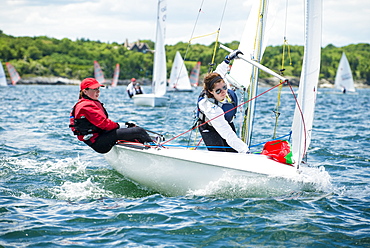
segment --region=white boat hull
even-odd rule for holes
[[[134,95],[132,98],[135,106],[146,106],[157,107],[166,106],[166,104],[169,99],[168,97],[162,96],[157,96],[153,94],[140,94],[138,95]]]
[[[288,165],[279,163],[270,159],[263,155],[251,154],[243,154],[220,152],[216,152],[201,150],[175,149],[159,149],[151,148],[142,150],[121,145],[115,145],[112,150],[104,156],[109,164],[118,172],[134,182],[163,194],[170,195],[184,195],[199,190],[205,189],[213,183],[221,179],[226,175],[233,176],[243,176],[246,180],[259,178],[274,177],[291,179],[295,179],[299,175],[298,171],[295,167]]]

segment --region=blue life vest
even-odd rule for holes
[[[224,114],[224,118],[230,123],[232,122],[237,112],[237,108],[235,108],[237,105],[237,97],[234,91],[229,89],[228,88],[227,92],[232,101],[230,102],[232,103],[222,103],[213,98],[209,98],[206,100],[210,101],[215,104],[222,108],[223,112],[228,112]],[[200,109],[199,106],[199,102],[203,99],[205,98],[205,93],[203,90],[199,96],[197,106],[197,114],[198,120],[202,123],[203,123],[208,120],[204,114]],[[230,111],[229,112],[230,109],[234,109]]]

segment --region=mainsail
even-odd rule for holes
[[[94,61],[94,76],[95,78],[100,84],[104,84],[105,82],[105,80],[103,72],[98,62],[96,61]]]
[[[342,91],[346,91],[355,92],[355,90],[353,78],[351,69],[347,58],[344,52],[343,52],[340,60],[335,79],[335,88],[337,89],[341,89]]]
[[[16,84],[21,78],[20,76],[13,65],[8,62],[7,61],[6,66],[8,71],[11,79],[12,85],[16,85]]]

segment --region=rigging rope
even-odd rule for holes
[[[290,47],[288,43],[286,38],[287,28],[287,16],[288,10],[287,12],[288,6],[288,0],[286,0],[285,13],[284,36],[284,40],[282,48],[282,60],[281,67],[280,71],[281,75],[284,75],[285,67],[284,69],[285,61],[285,52],[287,49],[289,59],[290,61],[289,65],[292,65],[292,62],[290,52]],[[282,85],[280,85],[278,89],[277,101],[276,106],[274,111],[273,111],[275,115],[275,124],[272,138],[274,139],[276,136],[278,124],[278,119],[280,115],[279,109],[281,101],[281,99]]]
[[[186,61],[189,49],[190,49],[191,41],[197,38],[199,38],[215,34],[217,34],[216,39],[215,46],[212,57],[212,61],[210,65],[212,64],[212,66],[213,66],[216,54],[216,50],[218,42],[219,36],[220,31],[224,16],[227,3],[228,0],[225,0],[225,3],[220,21],[219,27],[218,30],[210,34],[205,35],[196,37],[192,37],[194,36],[195,29],[197,25],[199,18],[201,11],[202,13],[202,8],[204,1],[204,0],[201,1],[200,7],[198,11],[197,17],[192,31],[191,36],[188,43],[184,56],[184,61]],[[169,110],[172,102],[172,97],[170,97],[170,102],[166,110],[165,117],[164,115],[164,119],[167,119],[168,117]],[[182,66],[180,69],[181,72],[182,68]]]
[[[288,81],[286,80],[287,81],[281,82],[278,85],[274,86],[258,95],[244,102],[225,112],[199,125],[195,126],[192,128],[164,142],[159,145],[161,145],[165,144],[187,133],[209,122],[224,115],[229,112],[259,97],[274,89],[275,88],[284,83]]]

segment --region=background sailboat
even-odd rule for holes
[[[13,65],[8,62],[6,64],[7,69],[9,73],[12,84],[12,85],[16,85],[16,84],[21,78],[20,76]]]
[[[0,86],[7,86],[7,84],[5,72],[2,64],[0,60]]]
[[[192,92],[193,90],[191,86],[191,85],[186,67],[183,59],[179,52],[177,50],[174,60],[171,71],[169,84],[168,91],[181,92]]]
[[[157,13],[156,32],[156,38],[154,56],[153,74],[152,89],[152,94],[144,94],[134,95],[132,98],[135,105],[156,107],[159,106],[165,106],[168,100],[168,98],[164,96],[166,94],[167,82],[167,77],[166,58],[165,49],[166,9],[167,7],[166,0],[159,0],[158,3]]]
[[[347,58],[344,52],[343,52],[340,60],[335,79],[335,83],[334,85],[336,89],[340,89],[344,93],[348,91],[349,92],[355,92],[355,90],[353,78],[351,69]]]
[[[321,0],[306,0],[305,46],[303,67],[299,91],[299,98],[296,104],[296,109],[292,126],[295,163],[292,166],[275,161],[264,155],[208,151],[179,148],[169,148],[163,147],[168,141],[162,143],[158,146],[147,148],[143,146],[130,144],[122,144],[114,146],[112,150],[104,156],[112,167],[128,178],[140,184],[164,194],[173,195],[184,194],[211,187],[213,182],[221,180],[225,176],[234,177],[244,183],[250,181],[261,181],[265,183],[272,182],[271,187],[282,184],[282,179],[286,179],[283,184],[285,188],[289,182],[303,185],[307,182],[311,185],[317,181],[312,174],[312,169],[300,166],[302,158],[306,153],[311,138],[313,115],[317,89],[318,75],[320,65],[321,33]],[[247,55],[238,55],[241,59],[286,82],[286,79],[253,60]]]
[[[190,74],[189,78],[190,82],[193,87],[197,87],[199,85],[199,81],[200,69],[201,63],[202,62],[198,61],[191,71]]]
[[[98,62],[96,61],[94,61],[94,76],[95,78],[100,84],[104,84],[105,82],[105,80],[103,72]]]
[[[118,64],[117,63],[114,71],[113,79],[112,80],[111,87],[115,87],[117,86],[120,70],[120,65]]]

